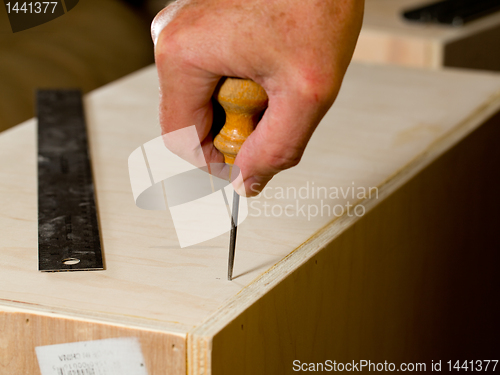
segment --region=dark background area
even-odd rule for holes
[[[13,33],[7,15],[7,11],[4,5],[0,5],[0,132],[34,116],[34,93],[37,88],[80,88],[85,93],[104,85],[154,62],[153,45],[150,35],[150,24],[156,13],[163,8],[167,0],[80,0],[72,10],[61,16],[44,24],[22,31]]]

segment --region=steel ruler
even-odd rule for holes
[[[39,90],[36,95],[38,124],[38,250],[40,271],[60,271],[99,270],[103,269],[103,261],[91,166],[89,155],[87,133],[80,90]]]

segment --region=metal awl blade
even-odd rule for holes
[[[228,280],[231,281],[232,279],[235,251],[237,230],[238,220],[239,196],[235,190],[233,196],[233,200],[231,220],[231,226],[230,241],[229,250],[228,273]]]

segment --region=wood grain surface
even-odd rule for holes
[[[92,321],[91,327],[119,326],[147,332],[160,331],[168,336],[157,340],[171,340],[175,337],[188,337],[188,373],[208,375],[214,365],[214,374],[231,373],[221,368],[221,351],[233,336],[232,329],[252,321],[263,322],[258,302],[270,292],[274,302],[287,304],[288,293],[304,294],[308,284],[320,282],[314,275],[313,257],[327,247],[336,254],[319,254],[318,263],[335,261],[327,267],[354,267],[360,273],[362,249],[356,241],[364,241],[356,228],[367,231],[366,242],[381,229],[386,237],[390,226],[382,220],[371,230],[370,212],[447,151],[487,121],[500,107],[500,77],[494,74],[453,71],[432,72],[391,67],[352,65],[349,69],[340,95],[318,128],[299,166],[277,175],[263,195],[249,201],[249,217],[240,225],[233,282],[226,281],[228,236],[224,235],[196,246],[180,249],[168,211],[144,211],[135,206],[128,177],[127,158],[134,149],[159,135],[157,78],[155,68],[151,67],[96,91],[86,97],[86,110],[106,268],[103,272],[43,273],[37,272],[37,231],[35,121],[31,120],[0,135],[0,306],[9,313],[1,319],[20,325],[24,317],[16,318],[11,311],[23,311],[34,315],[55,314],[67,324],[79,325],[78,321]],[[324,214],[309,215],[296,206],[344,208],[349,204],[363,206],[367,216]],[[339,280],[325,279],[339,284],[334,294],[356,292],[356,274],[338,273]],[[312,345],[310,333],[302,338],[300,328],[290,332],[291,346],[283,346],[285,363],[295,345]],[[337,196],[283,196],[283,192],[313,191],[312,186],[340,192]],[[312,315],[331,294],[318,289],[310,297],[319,304],[310,308]],[[394,209],[394,217],[385,219],[407,224],[408,213]],[[409,293],[414,281],[409,280],[393,293]],[[384,272],[397,258],[368,275],[383,277]],[[56,340],[81,339],[60,330]],[[337,251],[355,252],[339,264]],[[395,245],[404,247],[404,237],[412,231],[394,237]],[[287,335],[277,325],[269,327],[269,334]],[[379,318],[366,312],[365,319],[375,326]],[[343,332],[351,332],[354,341],[359,328],[353,324]],[[348,309],[346,295],[335,308]],[[39,326],[59,323],[40,317]],[[305,310],[297,308],[293,319],[299,319]],[[365,194],[343,195],[349,188]],[[332,242],[346,230],[352,231],[337,242]],[[406,308],[412,305],[407,297],[401,296]],[[420,195],[426,197],[433,192],[431,187]],[[14,358],[11,352],[0,358]],[[264,214],[264,203],[269,205],[268,212]],[[254,330],[249,339],[259,337]],[[418,252],[417,245],[407,251]],[[360,219],[366,223],[355,226]],[[283,289],[276,288],[283,281]]]

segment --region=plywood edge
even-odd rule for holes
[[[212,341],[210,337],[206,337],[193,335],[188,335],[186,347],[187,351],[187,374],[195,374],[206,375],[211,373],[211,357]]]
[[[411,22],[401,21],[402,23],[397,28],[392,25],[373,24],[368,18],[363,24],[361,32],[375,33],[389,37],[394,37],[395,34],[402,37],[407,38],[407,37],[429,41],[434,40],[440,40],[444,38],[440,35],[444,28],[437,26],[425,27],[424,32],[419,34],[418,31],[422,29],[417,25]],[[448,31],[445,27],[444,31]]]
[[[435,40],[428,43],[424,48],[424,66],[431,69],[437,70],[443,68],[444,54],[444,49],[442,45],[443,44]]]
[[[211,351],[213,337],[250,306],[289,276],[292,272],[298,269],[323,248],[359,220],[356,216],[350,216],[344,215],[332,221],[321,229],[307,241],[299,246],[274,266],[259,276],[238,294],[229,300],[200,325],[188,332],[187,351],[188,375],[211,375]],[[379,193],[377,198],[365,199],[355,203],[364,206],[367,213],[373,208],[416,175],[427,166],[494,115],[500,111],[500,90],[484,104],[474,110],[471,114],[455,127],[432,143],[421,153],[415,156],[405,167],[400,169],[378,186]]]
[[[27,313],[56,318],[77,320],[92,323],[105,324],[120,327],[167,333],[181,337],[186,337],[187,333],[193,327],[174,322],[157,321],[138,317],[110,314],[99,312],[92,313],[77,311],[73,311],[69,309],[53,308],[46,306],[31,304],[16,301],[0,300],[0,312],[16,313],[18,312]]]
[[[353,61],[368,63],[386,64],[388,63],[419,68],[432,68],[433,64],[431,62],[434,58],[436,47],[441,45],[435,39],[420,35],[404,35],[396,35],[392,32],[375,28],[362,29],[353,55]]]

